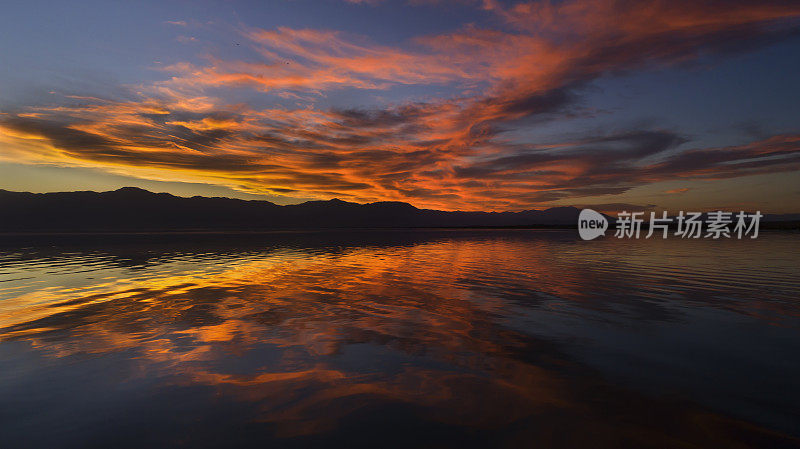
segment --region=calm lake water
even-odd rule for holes
[[[716,447],[797,447],[800,441],[800,233],[763,232],[757,240],[620,240],[580,241],[574,231],[496,230],[383,231],[168,236],[0,237],[0,446],[4,448],[169,447]]]

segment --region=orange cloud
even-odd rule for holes
[[[800,5],[781,2],[736,2],[732,4],[681,2],[630,3],[601,0],[589,2],[525,3],[506,8],[490,0],[483,6],[511,25],[515,31],[491,30],[470,26],[456,32],[414,39],[404,48],[381,45],[336,31],[281,28],[274,30],[244,29],[242,35],[261,60],[245,61],[210,58],[207,65],[181,63],[165,67],[170,79],[140,87],[137,101],[113,101],[87,98],[53,107],[37,107],[0,116],[0,124],[13,141],[14,159],[95,166],[158,179],[180,178],[229,186],[240,190],[321,198],[344,197],[354,201],[403,200],[420,206],[450,209],[521,209],[569,197],[621,193],[638,185],[676,178],[721,178],[798,168],[798,135],[783,135],[737,147],[683,151],[687,142],[680,134],[662,130],[637,130],[544,145],[514,143],[504,138],[504,129],[523,119],[551,117],[572,112],[577,89],[604,74],[635,69],[647,64],[670,64],[690,60],[702,52],[783,36],[800,13]],[[448,86],[452,95],[370,109],[318,109],[313,102],[329,91],[347,88],[379,93],[400,86],[432,86]],[[299,103],[293,108],[274,106],[265,108],[225,102],[219,89],[248,89]]]
[[[663,192],[666,194],[678,194],[688,192],[686,191],[692,190],[689,188],[680,188],[676,189],[673,189],[665,191]]]

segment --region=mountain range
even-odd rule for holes
[[[0,190],[0,232],[145,232],[168,231],[252,231],[286,229],[336,228],[484,227],[575,227],[580,209],[573,207],[557,207],[541,210],[528,210],[516,212],[472,212],[420,209],[404,202],[380,202],[361,204],[334,199],[326,201],[311,201],[294,205],[277,205],[268,201],[195,196],[190,198],[180,197],[165,193],[153,193],[136,187],[125,187],[114,191],[102,192],[81,191],[75,192],[41,193],[16,192]],[[765,217],[764,221],[797,220],[800,214]]]
[[[190,198],[180,197],[165,193],[153,193],[136,187],[125,187],[114,191],[102,192],[81,191],[77,192],[37,193],[0,191],[0,232],[52,232],[139,231],[269,230],[275,229],[402,227],[471,227],[568,226],[576,224],[579,210],[573,207],[564,207],[516,212],[452,212],[417,208],[407,203],[399,202],[380,202],[361,204],[334,199],[326,201],[311,201],[294,205],[277,205],[268,201],[195,196]]]

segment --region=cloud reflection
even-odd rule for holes
[[[137,366],[130,376],[158,380],[166,388],[210,387],[219,398],[249,405],[248,420],[272,426],[270,434],[287,440],[335,434],[366,410],[383,407],[412,413],[416,420],[476,432],[507,432],[524,422],[524,429],[505,434],[523,438],[565,439],[580,444],[582,436],[567,431],[570,425],[594,427],[600,445],[614,446],[617,438],[649,445],[665,441],[660,419],[675,423],[677,441],[729,444],[737,439],[731,428],[769,440],[781,437],[681,401],[649,399],[609,384],[565,351],[559,332],[568,332],[570,319],[578,319],[589,329],[601,322],[680,322],[689,309],[675,308],[676,294],[682,304],[698,303],[762,320],[797,317],[797,309],[785,301],[798,289],[784,239],[765,240],[774,255],[767,277],[745,261],[713,275],[719,261],[691,258],[697,247],[684,244],[612,247],[623,243],[612,241],[597,242],[596,249],[578,248],[571,234],[514,232],[499,233],[468,232],[463,234],[411,233],[376,245],[354,246],[347,234],[333,235],[323,247],[309,245],[304,235],[288,236],[289,245],[274,247],[269,237],[260,251],[224,247],[204,249],[189,241],[164,253],[152,252],[157,246],[137,244],[120,249],[149,255],[133,265],[123,263],[111,245],[105,245],[106,255],[87,253],[69,258],[79,267],[31,253],[7,254],[4,274],[13,279],[3,288],[4,322],[0,339],[28,343],[36,351],[55,358],[106,357],[122,353]],[[647,406],[658,420],[634,419],[626,425],[592,405],[594,400],[609,404],[629,419]],[[15,266],[29,266],[31,279],[15,278]],[[726,258],[740,248],[718,246],[715,257]],[[765,281],[773,288],[770,296],[762,295]],[[740,297],[748,300],[719,302],[724,297]],[[689,266],[669,265],[673,260],[685,261]],[[564,435],[546,433],[547,425]],[[703,422],[703,432],[696,431],[695,422]],[[98,262],[89,272],[85,262]]]

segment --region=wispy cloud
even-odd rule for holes
[[[672,189],[664,191],[665,194],[681,194],[687,192],[691,190],[690,188],[679,188],[675,189]]]
[[[405,200],[421,206],[470,209],[519,209],[572,197],[621,193],[637,186],[672,179],[719,179],[759,173],[800,169],[800,133],[774,136],[737,146],[698,148],[678,132],[651,127],[544,144],[514,142],[504,133],[525,121],[575,114],[581,87],[601,76],[645,67],[689,62],[705,53],[736,51],[793,34],[800,6],[790,2],[661,2],[635,3],[600,0],[591,2],[523,3],[507,8],[489,0],[482,5],[509,26],[498,30],[467,26],[455,32],[417,38],[403,46],[389,46],[337,31],[305,29],[242,29],[243,43],[259,57],[248,61],[210,57],[207,64],[180,63],[165,67],[171,78],[140,87],[140,98],[132,102],[83,100],[1,115],[0,125],[26,157],[135,170],[151,170],[174,173],[243,190],[320,197],[340,196],[356,200]],[[421,101],[370,108],[317,108],[313,99],[335,90],[387,91],[400,86],[446,86],[449,93]],[[279,98],[298,100],[298,107],[263,107],[225,101],[224,89],[249,89]]]

